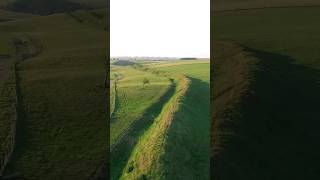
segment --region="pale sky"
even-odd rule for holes
[[[210,0],[111,0],[110,11],[110,44],[111,56],[150,56],[173,57],[204,57],[206,58],[210,56]]]

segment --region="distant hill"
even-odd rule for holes
[[[112,63],[113,65],[122,66],[128,66],[136,64],[135,63],[131,61],[127,60],[120,60],[116,61]]]
[[[180,58],[180,60],[197,60],[197,58],[191,57],[188,57],[184,58]]]

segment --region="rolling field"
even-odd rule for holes
[[[106,17],[106,13],[103,9],[80,13],[81,16],[76,13],[72,16],[68,14],[56,14],[48,16],[35,16],[0,23],[0,34],[6,37],[12,37],[11,41],[15,42],[14,51],[17,59],[12,61],[15,65],[18,105],[18,114],[16,141],[13,155],[4,173],[5,175],[28,179],[94,179],[106,176],[107,150],[107,107],[104,83],[106,72],[104,65],[105,57],[108,52],[107,42],[108,33],[101,19]]]
[[[111,73],[115,73],[124,74],[124,78],[118,81],[120,88],[117,87],[117,96],[120,105],[118,111],[129,108],[129,104],[130,100],[127,100],[126,108],[121,107],[121,103],[122,99],[119,92],[121,89],[121,81],[124,81],[126,86],[136,85],[140,91],[136,91],[136,94],[132,94],[132,89],[123,89],[127,96],[127,99],[134,96],[138,97],[136,102],[143,101],[149,102],[147,108],[143,109],[136,105],[132,107],[138,109],[144,110],[144,118],[135,120],[137,125],[133,126],[133,131],[131,136],[125,137],[123,141],[126,141],[127,146],[123,145],[118,146],[115,152],[111,154],[111,163],[116,162],[114,158],[118,156],[123,157],[122,149],[127,148],[126,157],[122,159],[122,166],[111,165],[111,173],[114,173],[113,179],[181,179],[209,179],[209,122],[209,61],[181,61],[169,62],[151,63],[143,63],[139,66],[123,67],[112,68]],[[144,87],[149,88],[155,94],[162,97],[153,100],[149,97],[149,93],[145,93],[141,91],[142,85],[142,77],[150,79],[150,83]],[[135,75],[129,75],[129,79],[125,80],[125,73],[129,74],[135,72]],[[111,123],[111,137],[114,131]],[[163,89],[159,88],[158,85],[162,83]],[[115,122],[120,119],[115,115]],[[126,112],[135,112],[131,109]]]
[[[212,32],[215,44],[212,48],[213,59],[213,94],[212,153],[213,179],[319,179],[319,167],[315,159],[319,158],[318,152],[320,148],[318,128],[320,115],[318,109],[320,98],[319,93],[320,87],[319,34],[320,25],[316,19],[319,15],[320,7],[289,7],[285,8],[277,8],[251,9],[240,11],[214,12],[212,18]],[[285,7],[293,5],[285,1],[276,1]],[[224,4],[233,8],[234,3],[231,1]],[[248,8],[256,4],[252,3]]]

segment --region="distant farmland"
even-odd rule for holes
[[[111,104],[115,104],[114,112],[111,118],[111,165],[110,169],[111,173],[111,179],[196,179],[209,179],[209,111],[209,61],[202,61],[192,60],[182,61],[169,61],[152,63],[145,61],[125,66],[111,65],[111,74],[112,84],[116,84],[116,89],[111,96],[116,98],[115,103],[111,102]],[[185,165],[191,162],[193,164]]]
[[[213,81],[212,98],[213,102],[212,133],[212,169],[213,179],[300,179],[319,179],[319,165],[315,160],[320,149],[318,125],[320,116],[318,106],[320,99],[319,93],[320,87],[319,35],[320,25],[317,19],[320,11],[320,7],[287,7],[296,5],[307,6],[318,3],[314,1],[309,1],[304,3],[296,1],[272,1],[258,6],[258,1],[217,1],[217,9],[219,4],[226,9],[248,9],[244,11],[213,12],[212,19],[214,44],[212,48],[213,60]],[[253,7],[265,7],[266,4],[285,7],[277,8],[249,9]]]

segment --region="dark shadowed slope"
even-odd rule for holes
[[[224,56],[220,56],[215,64],[220,67],[225,65],[231,59],[240,63],[248,63],[250,58],[256,65],[251,67],[251,73],[254,81],[248,81],[252,78],[244,79],[244,81],[250,82],[247,90],[243,94],[235,92],[235,88],[240,88],[239,84],[231,89],[221,90],[222,93],[212,93],[215,95],[213,103],[213,118],[214,122],[213,131],[213,155],[212,159],[213,165],[213,179],[217,179],[221,180],[228,179],[315,179],[319,178],[319,169],[318,162],[315,160],[319,158],[320,143],[318,141],[320,134],[318,130],[320,114],[318,110],[318,104],[320,101],[320,97],[319,93],[320,89],[319,81],[320,73],[318,70],[295,64],[291,57],[263,51],[246,48],[244,53],[248,53],[253,57],[241,58],[234,58],[234,55]],[[215,84],[213,90],[219,91],[218,87],[227,83],[227,81],[221,84],[221,78],[229,76],[235,72],[231,71],[218,75],[224,71],[217,67],[214,79]],[[223,101],[230,99],[230,97],[235,98],[227,106]],[[221,50],[221,47],[216,47],[216,52]]]

